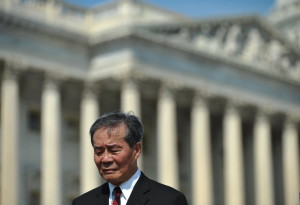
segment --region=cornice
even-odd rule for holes
[[[63,64],[55,63],[57,62],[52,62],[44,61],[38,58],[31,57],[19,54],[6,52],[0,50],[0,59],[1,59],[5,62],[9,62],[9,65],[13,65],[21,72],[25,71],[30,70],[41,72],[48,72],[59,73],[62,77],[76,79],[81,80],[85,80],[87,77],[87,72],[89,71],[83,70],[77,70],[73,69],[72,72],[69,71],[70,67]]]
[[[137,61],[135,66],[142,68],[141,72],[143,72],[146,79],[150,80],[154,80],[158,81],[165,82],[165,80],[170,78],[174,81],[180,81],[181,86],[174,90],[190,89],[196,92],[199,90],[208,93],[208,98],[228,99],[230,101],[236,102],[243,106],[262,107],[271,108],[277,113],[300,113],[300,109],[298,104],[293,102],[287,102],[287,101],[272,97],[249,90],[228,85],[221,84],[217,84],[211,80],[205,78],[201,76],[195,76],[190,74],[184,75],[181,73],[175,73],[171,71],[166,71],[162,72],[162,69],[158,69],[156,65],[150,65],[143,61]]]
[[[254,24],[258,26],[258,28],[268,33],[272,37],[277,39],[285,45],[289,47],[292,51],[300,55],[300,50],[293,44],[284,37],[283,37],[281,32],[277,30],[274,26],[269,23],[269,21],[260,16],[254,15],[244,16],[226,17],[222,18],[220,17],[211,19],[197,20],[191,20],[183,22],[165,23],[157,24],[153,24],[145,26],[140,27],[155,33],[159,33],[166,34],[171,33],[178,32],[178,30],[183,30],[185,29],[192,33],[204,27],[226,26],[235,24],[239,25]]]
[[[88,36],[80,33],[75,33],[77,32],[67,30],[67,29],[56,27],[42,23],[15,15],[11,13],[6,12],[0,9],[0,24],[3,28],[5,26],[13,28],[17,28],[31,31],[35,33],[36,34],[40,34],[53,37],[60,38],[64,40],[69,41],[87,43],[88,41]]]
[[[167,36],[161,35],[155,35],[154,33],[147,30],[142,27],[123,27],[103,34],[90,40],[89,44],[94,46],[98,46],[103,43],[107,43],[112,42],[117,39],[122,40],[120,39],[136,38],[163,46],[182,52],[186,53],[196,58],[200,57],[205,58],[211,61],[215,61],[223,64],[224,65],[232,66],[237,69],[241,69],[245,71],[277,80],[290,84],[300,86],[300,80],[296,80],[291,78],[287,76],[283,76],[279,73],[273,73],[268,70],[262,69],[261,66],[245,62],[235,56],[222,55],[218,54],[210,53],[205,50],[202,50],[195,47],[188,42],[180,41],[175,41]]]
[[[153,42],[155,42],[161,45],[166,46],[179,51],[185,52],[193,56],[198,57],[200,56],[223,64],[233,66],[233,67],[242,69],[245,71],[261,75],[285,82],[291,84],[300,85],[300,80],[296,80],[288,77],[280,75],[280,73],[272,73],[255,65],[250,64],[243,61],[235,56],[229,57],[231,56],[210,53],[205,50],[201,50],[196,48],[189,43],[185,42],[178,41],[174,41],[166,36],[159,35],[155,36],[150,32],[145,31],[147,30],[137,30],[131,34],[139,38]]]
[[[274,74],[262,69],[258,68],[255,66],[243,62],[233,56],[232,58],[228,57],[229,56],[216,55],[202,51],[193,47],[190,43],[178,41],[173,41],[167,36],[161,35],[157,35],[150,31],[146,30],[144,26],[140,27],[133,26],[131,27],[125,26],[108,32],[102,33],[97,36],[89,37],[80,35],[78,36],[74,35],[74,33],[66,32],[59,31],[38,23],[18,18],[9,14],[5,14],[0,12],[0,22],[5,22],[6,24],[17,25],[29,29],[34,30],[38,30],[46,35],[52,35],[57,36],[78,42],[84,42],[91,46],[95,46],[102,43],[124,38],[133,37],[139,38],[148,41],[154,42],[160,45],[166,46],[184,52],[186,52],[196,57],[199,56],[222,63],[243,69],[248,72],[252,72],[286,82],[294,84],[299,85],[299,81],[293,80],[278,74]],[[265,21],[258,17],[254,17],[248,18],[244,17],[242,18],[238,18],[239,21],[248,22],[256,22],[261,28],[273,31],[274,29],[269,26]],[[280,38],[280,36],[275,30],[273,33],[276,37]],[[220,20],[213,20],[212,23],[223,22]],[[195,22],[190,22],[190,26],[195,26]],[[185,24],[179,24],[176,26],[182,25],[189,26],[189,23]],[[279,39],[288,44],[284,39]],[[294,48],[293,52],[298,52]],[[210,20],[205,22],[211,22]]]

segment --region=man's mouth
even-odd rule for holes
[[[117,170],[115,169],[102,169],[102,172],[105,174],[110,174],[115,172]]]

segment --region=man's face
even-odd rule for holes
[[[139,158],[141,151],[141,146],[140,142],[137,143],[131,148],[125,140],[124,138],[126,133],[126,127],[124,124],[120,124],[120,125],[112,129],[108,128],[102,128],[96,131],[93,136],[94,150],[94,160],[97,167],[101,176],[106,180],[116,186],[118,186],[122,183],[126,181],[136,172],[137,168],[137,159]]]

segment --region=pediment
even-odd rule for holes
[[[185,48],[199,54],[204,54],[209,56],[233,62],[247,66],[254,70],[265,73],[289,78],[293,81],[300,81],[300,53],[297,47],[292,44],[278,31],[270,24],[259,17],[246,17],[208,20],[200,21],[192,21],[180,23],[153,25],[149,27],[142,28],[162,42],[167,43],[176,47]]]

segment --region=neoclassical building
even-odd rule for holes
[[[1,0],[0,5],[0,111],[1,115],[0,128],[0,156],[0,205],[61,205],[70,204],[73,198],[101,184],[101,180],[93,161],[93,152],[88,131],[93,121],[102,113],[120,109],[133,112],[141,118],[145,127],[143,139],[143,155],[139,162],[140,168],[150,177],[185,192],[190,205],[295,205],[299,203],[300,181],[299,163],[300,85],[300,0],[277,0],[268,17],[242,16],[208,19],[194,19],[136,0],[123,0],[113,1],[89,8],[83,8],[56,0]]]

